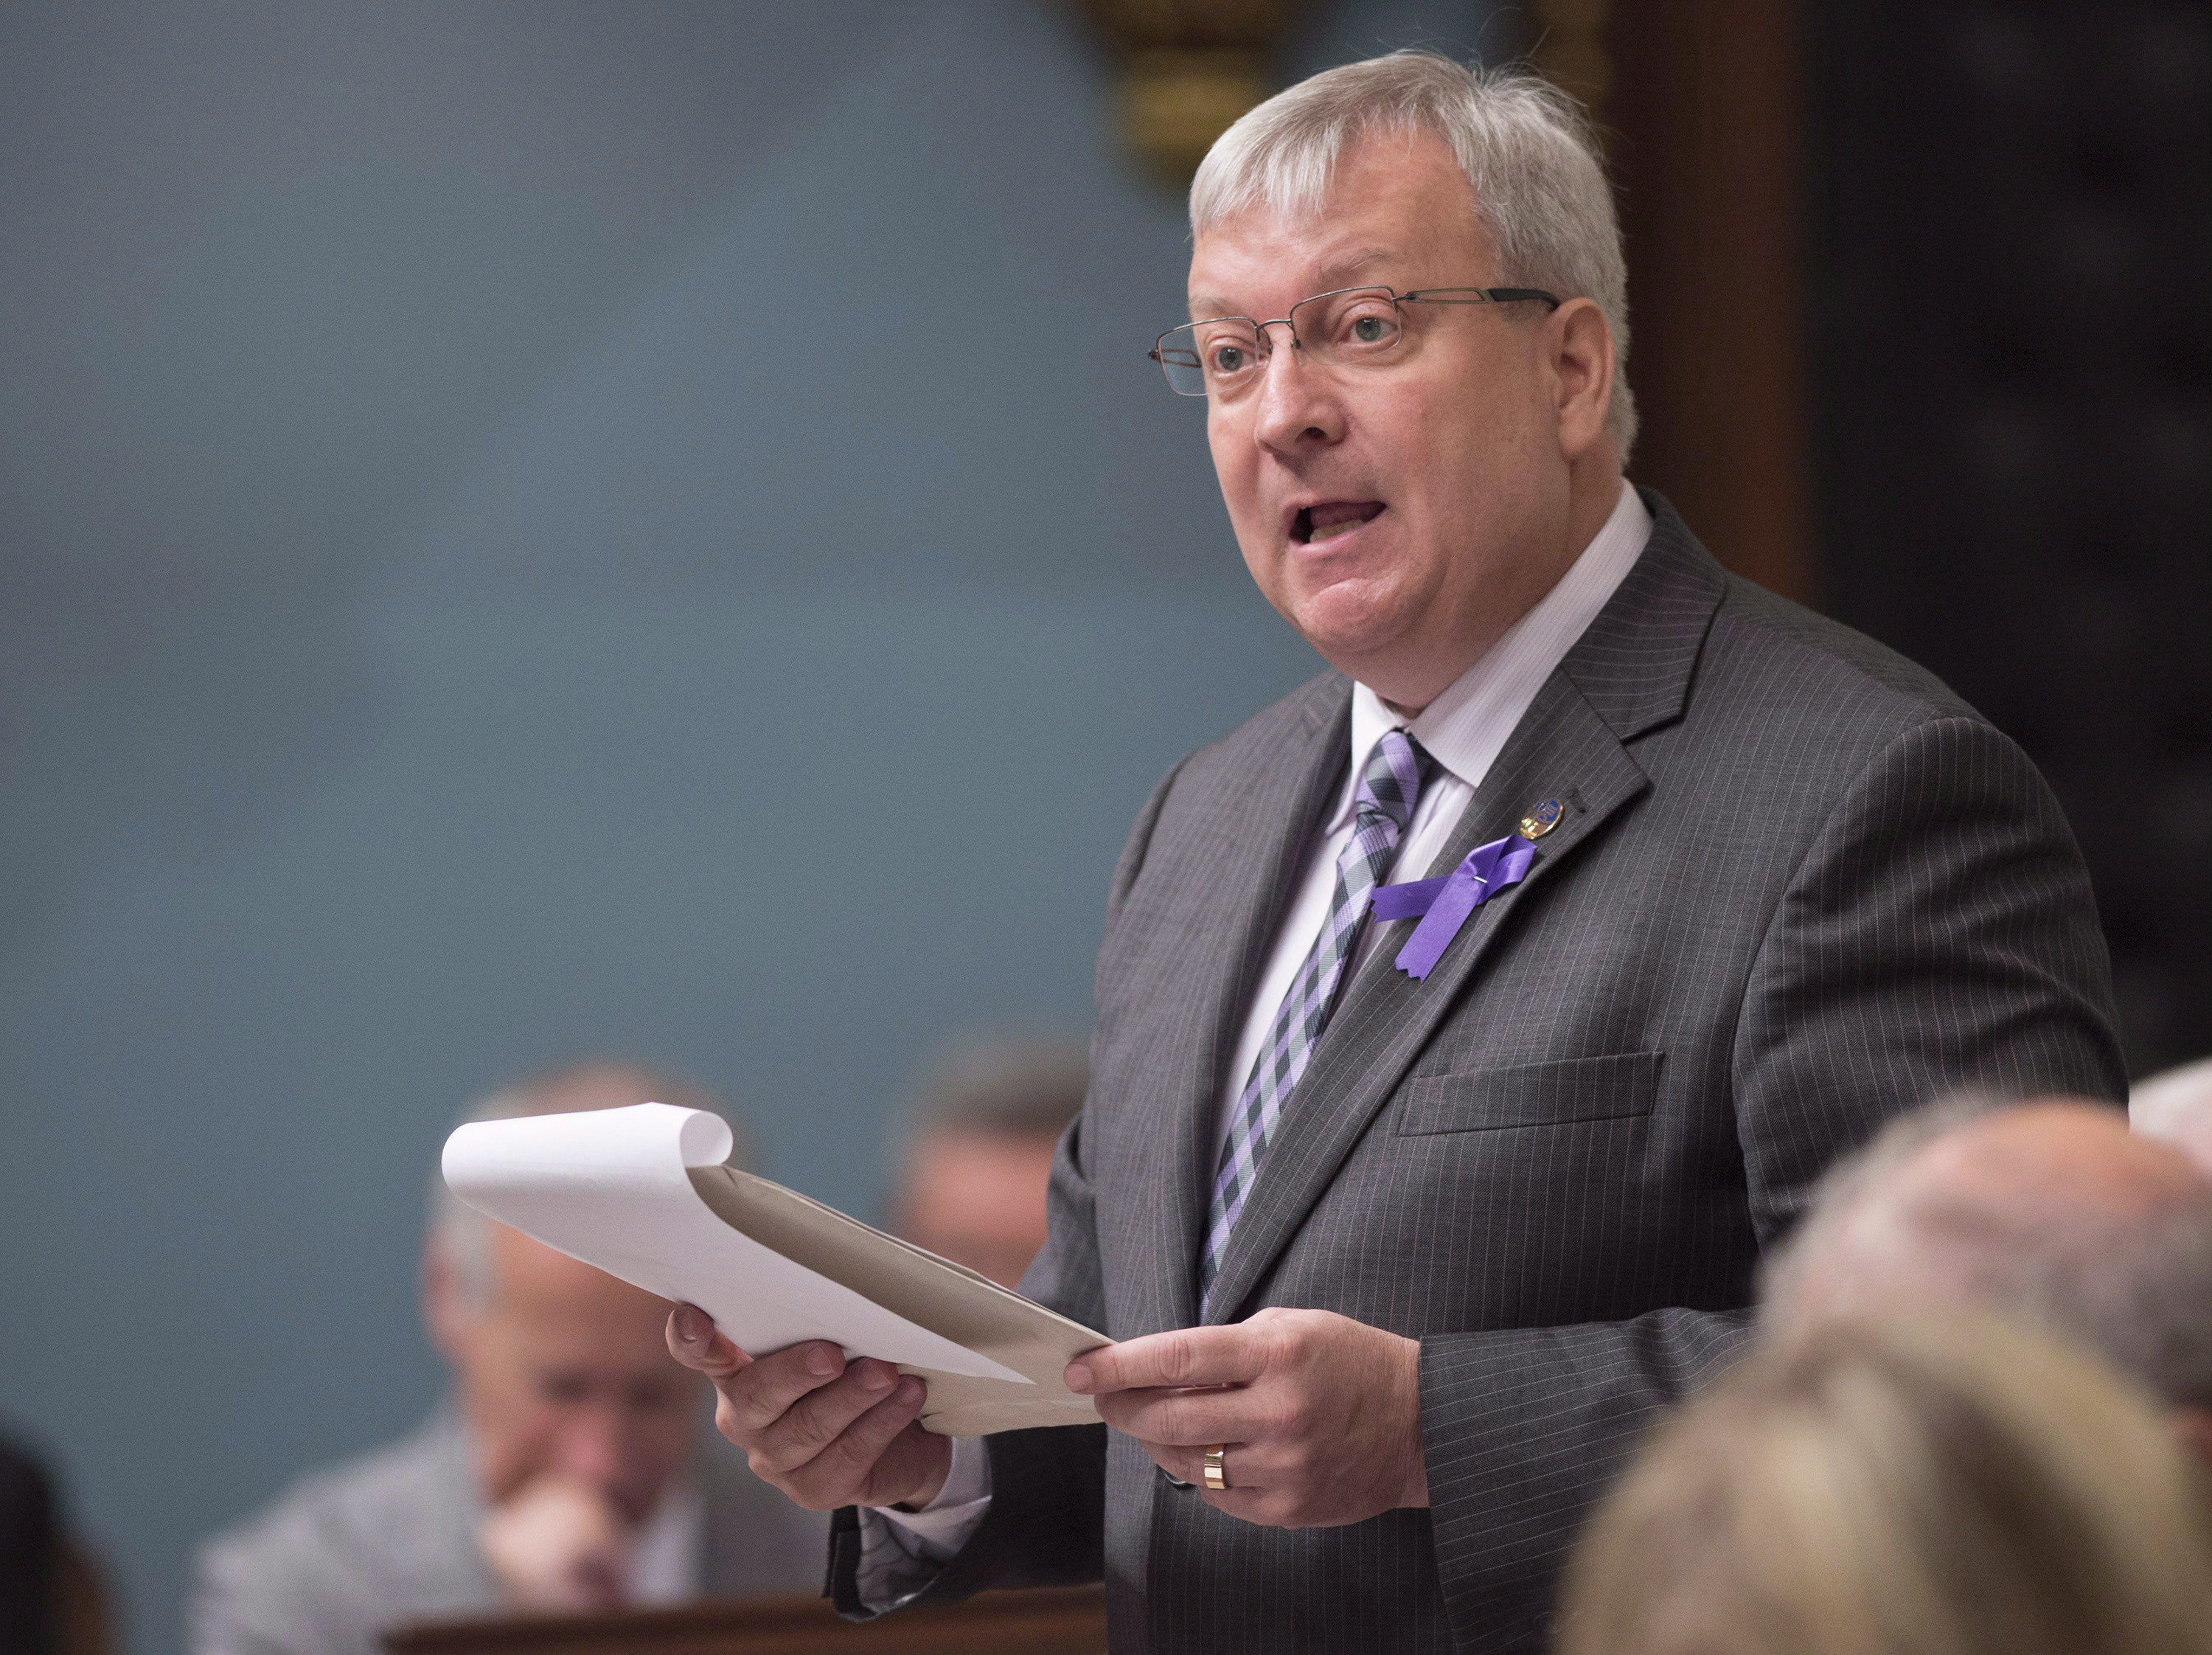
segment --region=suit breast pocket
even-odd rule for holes
[[[1401,1135],[1423,1135],[1648,1117],[1655,1104],[1663,1053],[1647,1051],[1572,1059],[1458,1074],[1409,1076],[1399,1087],[1396,1131]]]

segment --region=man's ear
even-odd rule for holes
[[[1605,427],[1613,386],[1616,352],[1610,326],[1599,306],[1587,298],[1569,299],[1548,319],[1546,338],[1550,344],[1561,450],[1568,462],[1577,461],[1607,439]]]
[[[2212,1469],[2212,1409],[2183,1406],[2172,1411],[2172,1418],[2174,1427],[2186,1446],[2190,1448],[2209,1469]]]
[[[434,1233],[427,1239],[422,1263],[422,1300],[425,1329],[434,1347],[453,1364],[460,1361],[480,1311],[445,1238]]]

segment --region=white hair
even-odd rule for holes
[[[1189,205],[1194,236],[1255,206],[1284,216],[1318,210],[1346,145],[1376,131],[1431,131],[1449,147],[1470,184],[1476,208],[1498,246],[1501,284],[1543,288],[1563,298],[1588,297],[1602,311],[1615,340],[1616,367],[1606,428],[1626,465],[1638,421],[1626,370],[1630,340],[1625,259],[1613,201],[1592,127],[1573,99],[1532,73],[1461,64],[1433,52],[1409,49],[1325,71],[1288,88],[1242,116],[1211,148],[1193,180]]]
[[[2172,1143],[2212,1173],[2212,1059],[2203,1059],[2149,1077],[2136,1085],[2130,1094],[2129,1110],[2131,1127],[2142,1135]]]
[[[1806,1221],[1763,1271],[1761,1321],[1768,1334],[1789,1336],[1839,1316],[1890,1308],[1905,1293],[1979,1305],[2034,1323],[2050,1334],[2090,1349],[2172,1406],[2212,1410],[2212,1183],[2165,1191],[2140,1207],[2117,1207],[2101,1201],[2046,1202],[1912,1177],[1930,1148],[2014,1106],[1986,1096],[1965,1096],[1899,1119],[1820,1180]]]

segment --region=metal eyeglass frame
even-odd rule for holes
[[[1479,305],[1537,301],[1556,310],[1564,301],[1556,295],[1543,289],[1508,287],[1439,288],[1399,292],[1383,284],[1363,283],[1313,295],[1295,303],[1285,317],[1266,320],[1243,316],[1229,315],[1200,319],[1163,332],[1147,356],[1160,366],[1171,390],[1179,395],[1204,397],[1209,394],[1203,382],[1197,390],[1184,391],[1175,384],[1164,353],[1167,339],[1172,335],[1218,322],[1241,321],[1250,325],[1265,353],[1260,359],[1263,363],[1273,351],[1267,330],[1279,324],[1288,327],[1294,349],[1304,350],[1291,318],[1297,311],[1317,301],[1352,293],[1376,293],[1389,295],[1395,310],[1407,303]],[[1202,365],[1194,362],[1187,365],[1203,374]],[[1402,334],[1404,324],[1401,315],[1398,321]]]

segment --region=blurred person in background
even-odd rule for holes
[[[1966,1312],[1829,1323],[1763,1350],[1663,1426],[1590,1524],[1568,1570],[1557,1648],[1560,1655],[2206,1655],[2212,1651],[2212,1532],[2201,1468],[2165,1430],[2148,1399],[2094,1359],[1991,1317]]]
[[[818,1588],[824,1523],[784,1501],[705,1428],[705,1387],[668,1356],[663,1336],[666,1303],[481,1216],[436,1183],[423,1264],[423,1312],[433,1341],[453,1372],[454,1396],[415,1433],[311,1478],[203,1550],[191,1628],[197,1655],[374,1655],[384,1631],[412,1622],[510,1612],[575,1612]],[[659,1101],[725,1112],[692,1087],[635,1067],[592,1062],[501,1091],[467,1113],[467,1120],[501,1119]]]
[[[1013,1288],[1047,1238],[1047,1185],[1054,1149],[1062,1134],[1081,1109],[1087,1084],[1087,1057],[1080,1042],[1030,1038],[981,1044],[959,1049],[933,1068],[923,1088],[915,1124],[908,1140],[896,1201],[896,1228],[906,1239]]]
[[[33,1655],[51,1655],[58,1646],[62,1543],[52,1487],[45,1470],[26,1451],[0,1438],[0,1651]]]
[[[56,1480],[39,1457],[18,1443],[0,1435],[0,1655],[106,1655],[113,1645],[106,1581],[99,1562],[70,1528]]]
[[[1762,1325],[1768,1334],[1788,1338],[1831,1319],[1898,1310],[1977,1306],[2027,1322],[2098,1355],[2165,1402],[2181,1435],[2212,1462],[2212,1183],[2177,1151],[2131,1133],[2118,1110],[2079,1101],[2053,1098],[2010,1105],[1966,1099],[1899,1120],[1821,1182],[1808,1218],[1769,1268],[1763,1284]]]
[[[2130,1123],[2136,1131],[2175,1146],[2212,1177],[2212,1059],[2204,1059],[2151,1076],[2131,1089],[2129,1107]]]

